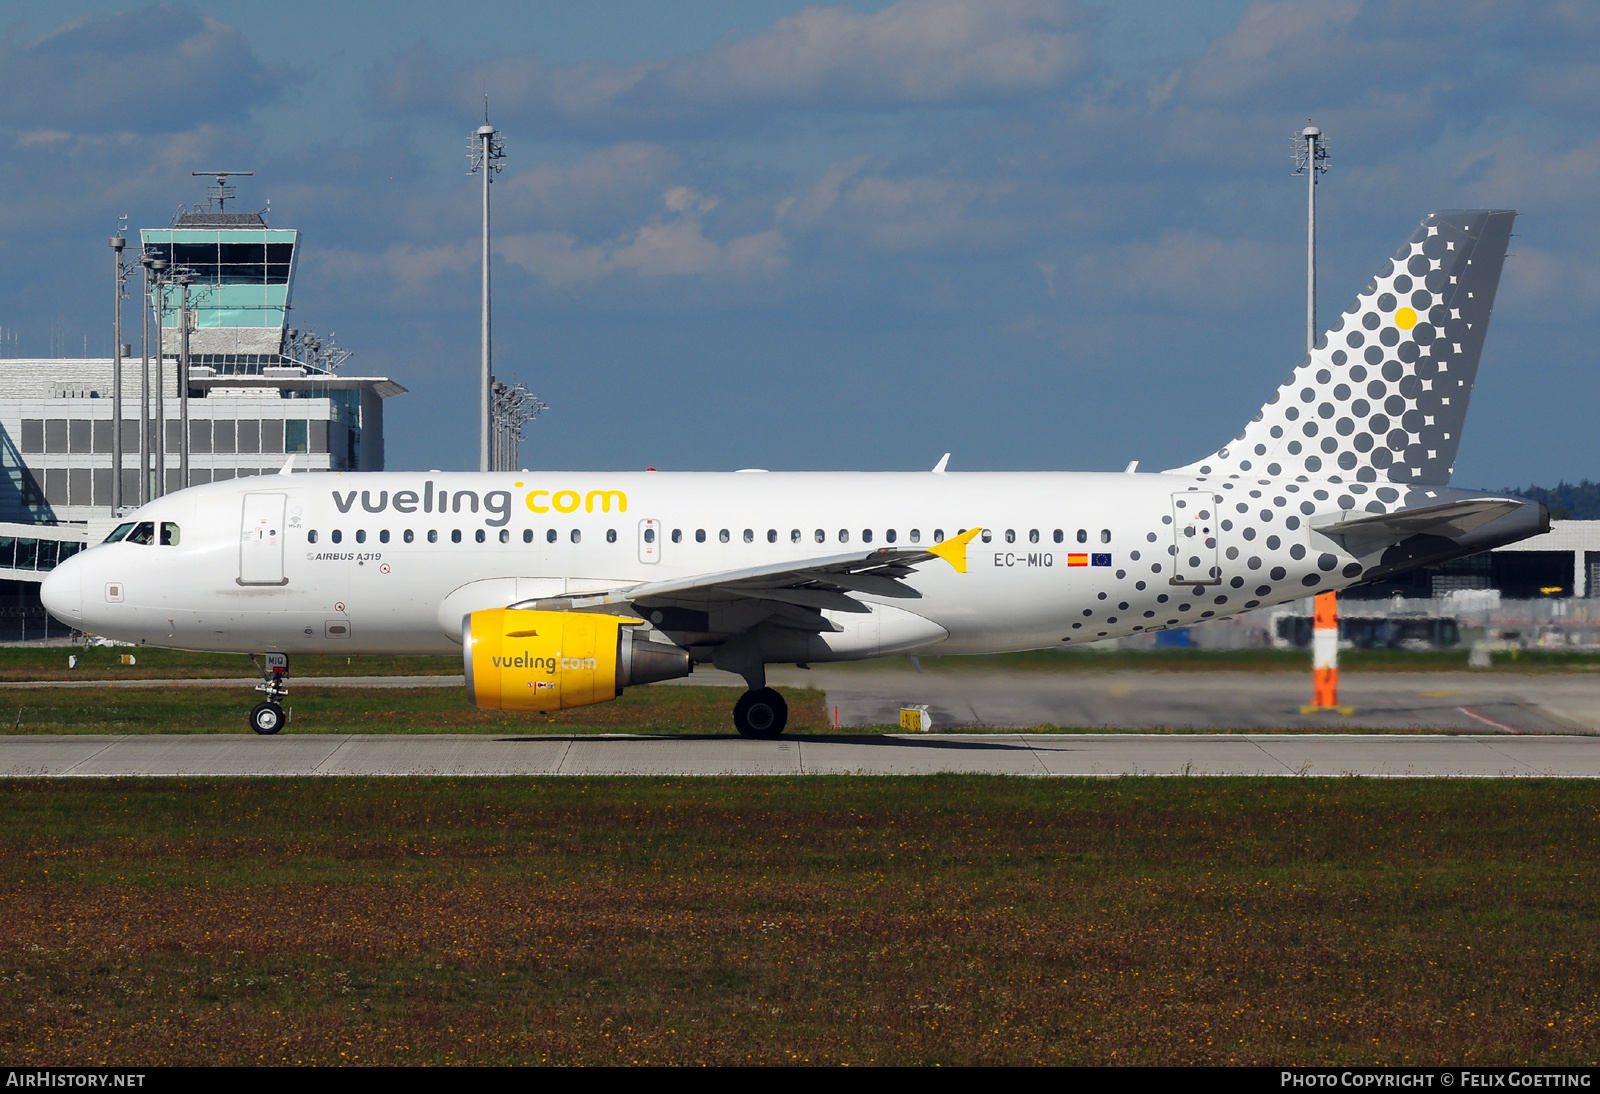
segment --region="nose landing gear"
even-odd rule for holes
[[[272,735],[278,733],[290,720],[280,701],[288,695],[287,679],[289,672],[288,655],[280,653],[267,653],[262,683],[256,685],[256,690],[265,694],[267,698],[253,707],[248,720],[251,729],[259,735]]]
[[[733,713],[734,723],[741,736],[757,739],[774,739],[782,733],[787,723],[788,712],[786,702],[776,690],[765,687],[748,690],[736,703]]]

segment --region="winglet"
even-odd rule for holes
[[[953,538],[927,548],[929,552],[945,559],[959,573],[967,573],[967,548],[970,542],[984,530],[981,528],[973,528]]]
[[[932,469],[932,473],[939,474],[944,474],[946,473],[951,454],[947,451]]]

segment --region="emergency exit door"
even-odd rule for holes
[[[248,493],[244,495],[240,547],[240,565],[238,583],[242,585],[283,585],[288,582],[284,574],[284,521],[287,495],[280,493]]]
[[[657,563],[661,556],[661,522],[655,519],[643,519],[638,524],[638,558],[641,563],[652,564]]]

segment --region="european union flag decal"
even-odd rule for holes
[[[1101,566],[1108,567],[1112,565],[1110,553],[1102,554],[1097,553],[1092,555],[1091,566]]]

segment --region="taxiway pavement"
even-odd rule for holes
[[[1600,737],[1485,735],[1126,734],[814,735],[763,741],[715,736],[288,735],[273,737],[215,735],[0,736],[0,775],[13,777],[240,776],[684,776],[914,775],[968,773],[1031,776],[1339,776],[1459,778],[1556,777],[1600,778]]]

